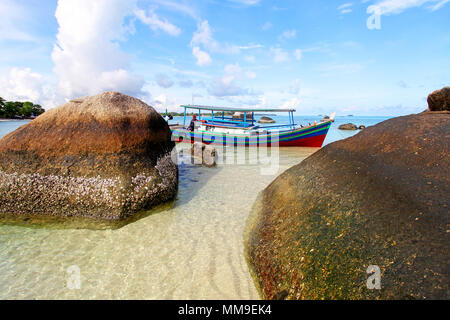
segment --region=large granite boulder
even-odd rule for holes
[[[120,219],[173,198],[176,194],[178,183],[178,168],[169,155],[175,144],[171,141],[171,132],[167,124],[155,110],[138,99],[115,92],[105,92],[95,96],[77,99],[58,107],[47,111],[39,117],[2,138],[0,142],[0,213],[20,215],[29,214],[42,214],[58,216],[80,216],[105,219]]]
[[[427,100],[429,108],[429,111],[450,111],[450,87],[448,86],[438,90],[437,90],[433,92],[428,96]]]
[[[289,169],[272,182],[259,196],[247,223],[246,238],[246,255],[252,273],[263,298],[270,299],[449,299],[450,265],[449,253],[450,135],[450,114],[423,113],[388,120],[364,130],[352,137],[328,145],[297,165]],[[367,279],[377,274],[367,274],[370,265],[379,266],[381,273],[381,290],[367,288]],[[371,278],[369,283],[374,284],[375,279]]]

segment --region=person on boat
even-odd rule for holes
[[[194,114],[192,119],[188,128],[189,131],[194,131],[196,118],[196,115]]]

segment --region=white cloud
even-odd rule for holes
[[[218,97],[225,97],[234,96],[249,95],[250,93],[248,89],[242,88],[235,84],[235,77],[232,75],[225,75],[224,77],[215,79],[212,83],[208,91],[212,95]]]
[[[7,100],[20,101],[31,101],[35,103],[40,103],[45,108],[52,107],[57,103],[55,93],[53,89],[42,75],[31,71],[29,68],[12,68],[4,75],[0,77],[0,90],[2,97]]]
[[[296,37],[296,30],[294,29],[290,30],[285,30],[279,37],[280,40],[284,40],[291,39]]]
[[[224,67],[224,75],[220,78],[215,78],[212,82],[208,90],[210,94],[216,97],[222,98],[222,97],[245,96],[254,95],[250,89],[244,88],[235,83],[240,80],[251,79],[255,79],[257,74],[252,71],[244,71],[240,65],[237,63],[235,64],[229,64]]]
[[[208,21],[206,20],[205,20],[198,24],[197,29],[197,30],[193,35],[191,42],[191,46],[195,46],[202,45],[207,49],[211,51],[217,51],[219,47],[219,46],[218,42],[214,39],[212,35],[212,31]]]
[[[158,85],[159,86],[163,88],[169,88],[173,86],[174,84],[174,83],[167,75],[159,73],[159,74],[156,75],[156,82]]]
[[[133,14],[135,7],[135,0],[124,1],[120,0],[99,0],[95,1],[87,0],[59,0],[55,15],[59,25],[56,44],[51,55],[55,65],[54,70],[59,79],[59,92],[66,98],[96,94],[102,91],[115,90],[139,97],[144,94],[142,90],[144,83],[142,78],[129,72],[129,56],[122,52],[117,41],[124,39],[129,31],[128,27],[124,25],[125,18]]]
[[[166,95],[163,94],[158,96],[154,99],[153,98],[152,104],[154,104],[158,105],[162,107],[162,106],[166,105],[167,101],[167,99]]]
[[[446,3],[450,2],[450,0],[442,0],[440,1],[434,5],[430,6],[429,9],[432,9],[430,10],[435,11],[439,9],[445,5]]]
[[[299,98],[297,97],[295,97],[291,99],[286,101],[281,105],[279,105],[279,109],[286,109],[297,108],[299,107],[301,102]]]
[[[205,20],[197,24],[197,29],[194,33],[190,44],[193,48],[197,47],[196,52],[200,54],[200,49],[202,46],[204,53],[210,52],[210,53],[233,54],[239,54],[243,50],[249,50],[261,48],[264,46],[259,44],[250,43],[246,45],[241,46],[232,44],[221,44],[213,38],[213,31],[210,26],[208,21]]]
[[[224,71],[226,76],[233,76],[233,79],[237,79],[241,80],[245,78],[248,79],[255,79],[256,77],[256,73],[248,70],[244,72],[244,71],[238,63],[235,64],[229,64],[225,66]]]
[[[259,0],[227,0],[229,1],[245,5],[255,5],[259,3],[261,1]]]
[[[273,56],[273,58],[274,62],[279,63],[284,62],[289,60],[289,54],[282,49],[277,47],[277,48],[272,47],[271,46],[270,51]]]
[[[151,9],[149,10],[149,14],[147,15],[144,10],[140,9],[135,9],[134,13],[139,20],[143,23],[147,25],[154,31],[161,30],[172,36],[178,36],[182,31],[176,26],[170,23],[167,19],[163,19],[159,18],[157,14]]]
[[[297,60],[301,60],[302,58],[302,51],[301,49],[297,49],[294,51],[294,55],[296,59]]]
[[[202,66],[207,66],[211,64],[212,62],[212,60],[210,56],[207,52],[203,51],[198,47],[193,47],[192,52],[195,57],[197,60],[197,65]]]
[[[296,78],[291,84],[289,90],[290,93],[297,95],[300,93],[300,79]]]
[[[271,28],[273,26],[271,22],[267,22],[263,25],[262,25],[261,29],[263,30],[267,30]]]
[[[256,60],[256,58],[255,57],[251,55],[248,55],[244,57],[244,60],[250,63],[254,63]]]
[[[367,9],[367,13],[371,14],[388,15],[393,14],[397,14],[401,13],[406,10],[413,7],[419,7],[425,4],[429,4],[428,8],[433,11],[437,10],[444,6],[446,3],[450,2],[449,0],[378,0],[375,4],[371,5]]]
[[[256,49],[264,47],[263,45],[259,44],[249,44],[245,46],[239,46],[237,47],[241,50],[247,50]]]
[[[189,4],[179,2],[179,0],[174,1],[166,0],[152,0],[159,5],[171,10],[183,13],[184,14],[189,16],[195,20],[199,21],[200,19],[194,7]]]
[[[233,75],[238,74],[242,72],[242,69],[238,63],[236,64],[229,64],[225,66],[224,70],[226,74],[231,74]]]
[[[336,9],[342,14],[344,14],[352,12],[351,6],[352,8],[353,4],[354,3],[345,3],[341,5]]]
[[[193,87],[194,84],[193,81],[188,79],[189,80],[182,80],[178,82],[179,86],[183,87],[184,88],[189,88]]]
[[[255,79],[256,77],[256,73],[252,71],[247,71],[245,74],[248,79]]]

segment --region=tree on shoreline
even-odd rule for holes
[[[0,118],[6,118],[29,117],[35,117],[41,114],[45,111],[41,106],[37,104],[33,104],[32,102],[7,101],[0,96]]]

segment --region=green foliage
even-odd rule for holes
[[[20,113],[24,116],[28,117],[32,115],[33,107],[33,103],[29,102],[24,102],[21,109],[20,108]]]
[[[33,115],[38,116],[46,111],[38,104],[34,104],[36,105],[33,105],[32,112]]]
[[[0,118],[11,118],[19,116],[29,117],[33,116],[37,116],[41,114],[45,111],[40,105],[27,101],[28,102],[11,101],[7,101],[0,96]]]
[[[1,97],[0,98],[0,117],[3,117],[4,113],[4,104],[5,100]]]
[[[17,115],[19,111],[15,102],[14,102],[9,101],[5,103],[3,108],[4,116],[8,118],[13,117]]]

